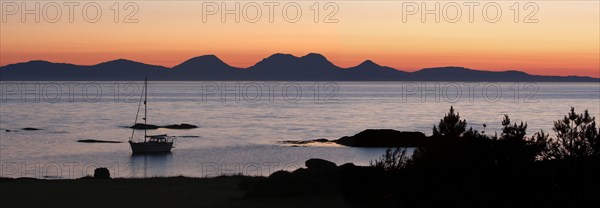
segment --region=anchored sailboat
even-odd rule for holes
[[[129,142],[131,149],[133,153],[149,153],[170,152],[173,147],[174,137],[167,136],[166,134],[160,135],[147,135],[147,79],[146,77],[144,84],[143,94],[140,98],[140,102],[138,105],[138,110],[136,114],[135,123],[136,125],[143,97],[144,111],[144,118],[143,116],[144,124],[144,137],[143,141],[134,141],[133,137],[135,133],[135,129],[133,129]]]

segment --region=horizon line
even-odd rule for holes
[[[0,65],[0,68],[2,68],[13,65],[30,63],[31,62],[45,62],[57,64],[66,64],[78,66],[94,66],[106,63],[122,60],[153,66],[162,67],[168,69],[173,69],[178,66],[193,59],[201,57],[214,57],[227,66],[238,69],[247,69],[257,65],[259,63],[275,55],[282,55],[291,56],[298,59],[306,57],[310,55],[316,55],[324,58],[328,62],[341,69],[347,69],[356,67],[369,62],[378,66],[390,68],[402,72],[411,73],[420,71],[425,69],[446,68],[462,68],[475,71],[496,72],[509,72],[514,71],[536,76],[545,76],[552,77],[550,76],[563,77],[585,77],[597,79],[600,79],[600,67],[598,70],[599,74],[598,77],[583,75],[559,75],[555,74],[551,75],[546,75],[534,74],[518,69],[511,69],[491,70],[470,68],[465,66],[451,65],[436,66],[430,67],[425,67],[412,71],[406,71],[394,67],[382,65],[370,59],[365,59],[358,64],[348,67],[341,67],[331,61],[323,54],[314,52],[310,52],[302,56],[297,56],[290,53],[285,53],[277,52],[265,57],[253,64],[246,67],[240,67],[234,66],[224,61],[217,55],[213,53],[195,56],[188,58],[181,62],[170,67],[168,66],[157,64],[153,64],[126,58],[120,58],[112,59],[91,64],[80,64],[58,61],[57,62],[41,59],[34,59],[27,61],[5,64],[7,65]]]

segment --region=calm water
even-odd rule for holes
[[[300,147],[278,144],[283,140],[300,140],[321,138],[334,139],[347,135],[352,135],[368,128],[390,128],[409,131],[420,131],[430,134],[432,127],[453,105],[474,129],[483,130],[482,124],[487,124],[486,133],[491,134],[499,130],[503,114],[509,114],[513,121],[525,120],[529,125],[529,134],[542,129],[552,134],[552,121],[562,118],[573,105],[579,112],[586,108],[597,118],[600,111],[600,85],[596,83],[517,83],[354,82],[149,82],[148,123],[161,125],[183,123],[195,124],[201,128],[189,130],[154,129],[151,134],[167,134],[179,137],[171,155],[132,156],[127,143],[108,144],[104,143],[77,143],[79,139],[109,140],[126,142],[131,133],[130,129],[122,127],[133,124],[142,89],[140,82],[1,82],[0,87],[0,147],[1,177],[74,178],[91,174],[96,166],[110,167],[113,177],[177,176],[211,176],[225,174],[267,175],[272,172],[283,169],[293,170],[304,165],[304,161],[310,158],[322,158],[341,164],[348,162],[363,165],[376,158],[385,150],[377,148],[353,148],[330,145]],[[43,129],[38,131],[22,131],[26,126]]]

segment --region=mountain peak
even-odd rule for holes
[[[44,63],[42,64],[53,63],[45,60],[32,60],[24,63],[34,63],[32,64],[39,63]]]
[[[450,70],[463,70],[467,69],[467,70],[469,69],[464,67],[458,66],[442,66],[438,67],[433,67],[428,69],[440,69],[445,70],[443,69]]]
[[[303,59],[317,59],[326,60],[327,58],[321,54],[317,53],[310,53],[306,55],[301,57]]]
[[[230,66],[224,62],[219,58],[215,55],[211,54],[208,55],[204,55],[191,58],[182,63],[178,65],[173,67],[174,69],[181,68],[197,68],[205,66],[210,67],[215,67],[226,66]]]
[[[210,58],[219,59],[216,55],[212,54],[205,54],[207,55],[203,55],[195,57],[193,58]]]
[[[126,59],[120,58],[121,59],[117,59],[100,63],[96,65],[114,65],[131,64],[142,64],[142,63]]]
[[[370,60],[366,60],[364,61],[360,64],[358,66],[366,67],[366,66],[370,67],[375,66],[379,67],[380,65]]]
[[[297,62],[299,58],[290,54],[276,53],[275,53],[255,64],[255,66],[267,64],[281,64],[288,63]]]
[[[61,63],[54,63],[49,61],[41,60],[32,60],[30,61],[18,63],[10,64],[4,66],[0,66],[0,69],[5,69],[11,67],[26,65],[35,66],[43,66],[57,64],[63,64]]]
[[[191,58],[184,62],[203,62],[224,63],[222,60],[215,55],[211,54],[207,55],[204,55]]]
[[[273,54],[266,58],[264,59],[296,59],[299,58],[291,54],[280,53],[276,53],[274,54]]]
[[[468,68],[457,66],[442,66],[444,67],[440,67],[424,68],[416,72],[425,72],[429,71],[433,72],[446,71],[475,71],[473,70]]]
[[[279,73],[286,74],[284,76],[294,77],[291,72],[297,73],[297,76],[304,76],[303,79],[310,79],[311,76],[317,77],[322,76],[329,76],[329,74],[337,73],[332,69],[337,69],[339,68],[332,63],[323,55],[315,53],[310,53],[304,56],[299,57],[289,54],[276,53],[264,59],[253,66],[249,68],[269,71],[275,73]]]
[[[316,53],[310,53],[300,58],[303,62],[307,63],[316,64],[322,64],[333,65],[326,57],[320,54]]]

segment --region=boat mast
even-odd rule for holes
[[[145,105],[144,114],[144,142],[146,142],[147,132],[147,76],[145,79],[144,88],[145,92],[144,93],[144,107]]]
[[[142,94],[144,93],[140,94],[140,98],[138,103],[138,107],[136,113],[135,121],[134,122],[134,126],[132,126],[132,132],[131,136],[129,140],[132,141],[133,141],[133,139],[136,129],[134,128],[137,124],[137,123],[139,116],[139,112],[141,107],[142,99],[144,98],[144,94]]]

